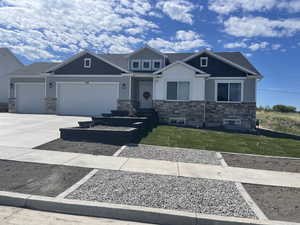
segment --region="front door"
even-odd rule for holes
[[[139,96],[140,108],[152,108],[152,102],[153,86],[153,82],[151,81],[139,81]]]

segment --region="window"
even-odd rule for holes
[[[241,120],[239,119],[224,119],[223,121],[223,125],[224,125],[227,126],[225,125],[232,126],[240,126],[241,124]]]
[[[91,68],[91,62],[92,62],[91,58],[85,58],[84,61],[84,68]]]
[[[241,102],[242,96],[242,84],[241,82],[229,83],[231,82],[226,83],[218,82],[217,85],[217,101],[226,102]]]
[[[179,125],[185,125],[186,118],[185,120],[185,118],[177,117],[171,117],[170,119],[169,117],[169,122],[170,124]]]
[[[167,100],[189,100],[190,90],[190,83],[188,82],[167,82]]]
[[[140,70],[140,60],[132,60],[131,62],[131,66],[132,70]]]
[[[162,64],[161,61],[162,60],[153,60],[152,65],[153,63],[153,69],[156,70],[160,69]]]
[[[142,63],[142,69],[145,70],[151,70],[151,60],[143,60]]]
[[[207,67],[208,65],[208,57],[200,57],[200,66],[203,67]]]

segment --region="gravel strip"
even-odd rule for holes
[[[91,201],[107,202],[112,203],[148,207],[195,212],[225,216],[230,216],[248,218],[256,218],[254,213],[247,204],[240,194],[233,182],[226,182],[214,180],[189,178],[172,176],[146,174],[107,170],[99,170],[99,172],[78,189],[69,195],[67,198]]]
[[[243,185],[247,191],[255,201],[257,204],[266,215],[270,219],[275,220],[288,221],[300,223],[300,188],[279,187],[259,185],[249,184],[243,184]]]
[[[236,167],[249,168],[267,170],[278,171],[287,172],[291,172],[300,173],[300,159],[288,159],[284,158],[268,157],[258,156],[248,155],[238,154],[222,153],[222,155],[229,166]]]
[[[132,145],[127,147],[121,152],[120,157],[128,157],[137,158],[150,159],[161,160],[181,162],[190,163],[201,163],[206,164],[221,165],[220,161],[218,160],[215,152],[202,150],[186,149],[182,148],[166,147],[159,146],[143,145]]]
[[[35,149],[40,150],[47,150],[63,152],[68,152],[79,153],[96,155],[100,155],[111,156],[117,151],[121,148],[121,145],[117,145],[105,144],[97,142],[74,141],[70,141],[61,139],[57,139],[39,146],[35,147]]]

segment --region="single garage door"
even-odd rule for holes
[[[59,83],[58,82],[57,89],[57,110],[58,114],[67,115],[76,115],[91,116],[100,115],[103,113],[108,113],[112,110],[117,109],[117,104],[119,89],[119,83],[109,83]]]
[[[45,84],[43,83],[17,83],[16,86],[16,109],[18,113],[45,113]]]

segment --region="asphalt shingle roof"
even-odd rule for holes
[[[59,64],[60,63],[44,62],[37,62],[39,63],[34,63],[16,71],[11,74],[14,75],[38,75],[45,72],[52,67]],[[254,66],[249,62],[245,56],[244,56],[239,52],[214,52],[214,53],[243,67],[258,74],[260,74]],[[128,68],[128,57],[126,57],[130,54],[97,54],[101,57],[109,61],[118,66],[127,70]],[[167,56],[168,63],[172,63],[176,61],[180,61],[196,53],[165,53],[163,54]]]

